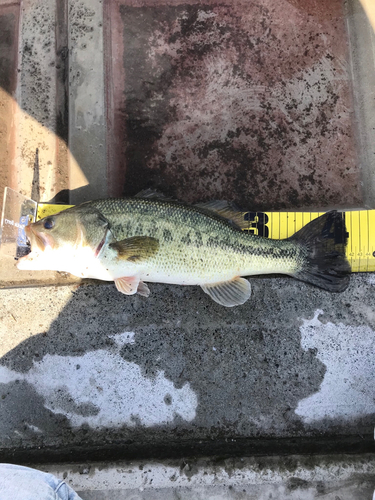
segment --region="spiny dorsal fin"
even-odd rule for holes
[[[137,193],[134,197],[137,198],[156,199],[161,199],[165,200],[167,197],[161,192],[154,189],[148,188]]]
[[[133,262],[138,262],[142,260],[145,260],[150,257],[156,253],[159,247],[159,241],[154,238],[146,236],[135,236],[130,238],[116,242],[110,244],[109,246],[117,251],[118,258],[126,260]]]
[[[210,211],[226,219],[239,229],[248,229],[249,222],[244,220],[244,213],[233,203],[227,201],[221,200],[215,200],[210,202],[194,204],[195,206],[205,211]]]
[[[249,299],[251,294],[251,286],[248,280],[240,277],[237,277],[230,281],[204,285],[201,285],[202,290],[206,293],[216,302],[223,306],[230,307],[241,305]]]

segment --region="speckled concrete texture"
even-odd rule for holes
[[[310,500],[321,498],[328,500],[356,500],[371,499],[375,488],[374,460],[372,455],[342,455],[334,456],[324,455],[320,456],[261,457],[253,458],[246,457],[214,460],[205,458],[186,460],[166,460],[161,462],[141,461],[106,463],[58,464],[43,465],[37,467],[63,479],[79,493],[83,500],[235,500],[269,500],[275,498],[279,500]]]
[[[18,32],[18,73],[16,95],[16,101],[19,107],[14,104],[15,136],[14,134],[15,155],[11,167],[15,180],[13,188],[27,196],[32,197],[37,201],[45,201],[52,198],[60,186],[57,180],[57,168],[53,168],[59,148],[59,144],[56,135],[56,81],[55,62],[56,58],[55,7],[53,2],[27,0],[22,3],[22,19]]]
[[[223,2],[163,2],[122,0],[111,4],[112,24],[112,43],[115,47],[112,60],[113,108],[109,111],[115,123],[112,145],[119,151],[110,167],[117,179],[124,179],[124,194],[134,194],[146,186],[157,187],[178,198],[189,202],[212,199],[230,198],[248,209],[270,209],[359,206],[361,202],[360,171],[356,159],[352,118],[351,77],[343,1],[252,1],[230,0]]]
[[[17,36],[19,9],[18,5],[0,5],[0,153],[0,199],[2,199],[5,186],[12,184],[12,174],[9,167],[12,160],[13,126],[13,111],[11,95],[15,90],[16,85],[17,63],[17,59],[15,55],[17,51]]]
[[[0,133],[0,174],[0,195],[2,199],[4,187],[8,186],[38,201],[51,199],[68,185],[66,132],[63,132],[64,96],[61,70],[63,58],[60,54],[66,54],[66,48],[61,37],[61,24],[55,2],[49,1],[42,2],[25,0],[21,3],[16,1],[0,0],[0,14],[2,25],[0,31],[0,100],[1,110]]]
[[[0,366],[0,443],[3,454],[18,449],[56,448],[62,453],[75,447],[113,449],[120,447],[123,454],[144,453],[157,454],[160,447],[167,446],[172,454],[185,446],[197,450],[203,441],[213,449],[219,442],[223,453],[237,440],[258,439],[259,443],[268,439],[302,439],[299,445],[308,450],[303,440],[309,438],[319,447],[338,449],[344,441],[370,446],[375,410],[372,376],[375,368],[372,355],[375,339],[374,294],[375,278],[371,274],[353,276],[349,289],[342,294],[330,294],[287,278],[252,279],[253,298],[243,306],[229,310],[213,303],[196,287],[152,285],[150,297],[123,297],[112,285],[8,290],[1,290],[0,308],[2,343]]]
[[[78,179],[77,170],[69,172],[70,182],[70,203],[76,204],[91,198],[108,197],[106,165],[106,129],[105,125],[106,117],[105,104],[103,46],[103,7],[102,0],[68,0],[68,15],[69,21],[67,27],[69,34],[69,146],[72,154],[76,159],[80,168]],[[84,196],[81,189],[73,190],[83,184],[81,180],[82,172],[87,179]]]

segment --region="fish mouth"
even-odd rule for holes
[[[39,251],[43,252],[48,246],[51,246],[51,242],[50,242],[48,237],[39,232],[34,230],[32,225],[25,226],[25,232],[29,246],[30,246],[30,252]]]
[[[25,227],[25,233],[28,247],[23,247],[24,251],[17,256],[17,268],[21,270],[42,270],[46,268],[43,265],[43,258],[41,262],[41,257],[44,257],[45,251],[50,247],[52,242],[51,239],[41,233],[31,224]]]
[[[27,226],[24,228],[25,236],[26,236],[25,241],[26,244],[22,244],[22,246],[17,246],[16,260],[25,256],[32,252],[31,243],[27,230],[26,232]]]

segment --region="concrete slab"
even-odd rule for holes
[[[104,79],[105,81],[103,50],[103,0],[67,0],[68,16],[66,28],[68,32],[69,48],[69,72],[67,77],[69,84],[69,147],[80,168],[71,163],[69,173],[70,203],[77,204],[90,199],[108,197],[106,158],[106,117]],[[88,180],[82,183],[82,174]]]
[[[356,500],[371,499],[375,488],[374,461],[373,455],[363,455],[356,457],[349,455],[330,456],[324,455],[312,457],[295,456],[283,457],[234,458],[226,460],[205,458],[175,461],[171,460],[161,462],[141,461],[107,463],[57,464],[50,464],[37,467],[63,479],[79,493],[83,500],[173,500],[177,498],[183,500],[229,500],[233,499],[262,500],[273,498],[280,500],[311,500],[317,498],[328,500]]]
[[[374,274],[353,276],[349,289],[342,294],[331,294],[286,278],[252,279],[253,297],[246,305],[229,310],[213,303],[199,288],[153,285],[150,298],[122,296],[113,285],[0,290],[1,346],[0,373],[0,458],[7,459],[72,459],[78,452],[81,459],[148,456],[178,456],[195,454],[268,453],[371,450],[375,409],[373,384],[375,336],[375,316]]]
[[[55,3],[50,1],[26,0],[22,4],[22,15],[20,19],[20,26],[17,34],[18,40],[18,61],[17,86],[15,94],[14,113],[15,135],[14,133],[15,153],[11,166],[16,182],[13,188],[36,201],[46,201],[54,197],[64,184],[62,179],[63,175],[59,175],[57,157],[60,151],[59,140],[56,136],[56,94],[57,86],[55,64],[56,60]]]
[[[12,96],[16,90],[17,70],[17,64],[18,36],[19,6],[15,2],[11,5],[0,3],[0,111],[1,109],[0,119],[0,199],[3,200],[4,187],[13,185],[14,179],[14,174],[10,167],[14,155],[13,144],[14,146],[13,105],[13,101]]]

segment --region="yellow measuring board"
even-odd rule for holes
[[[348,238],[346,250],[347,257],[351,266],[352,272],[375,272],[375,210],[361,210],[359,211],[353,211],[343,212]],[[247,212],[244,219],[249,221],[249,232],[274,239],[284,239],[291,236],[309,222],[323,214],[325,212]]]
[[[37,210],[36,220],[39,220],[43,218],[48,216],[53,215],[66,209],[70,208],[75,205],[66,205],[42,203],[38,203]]]
[[[344,212],[348,241],[346,251],[347,257],[351,266],[352,272],[375,272],[375,210],[361,210]],[[248,231],[250,233],[274,239],[284,239],[291,236],[309,222],[323,214],[325,212],[245,212],[244,219],[249,222]],[[38,204],[37,216],[37,220],[56,213],[71,207],[73,205],[64,205]]]

